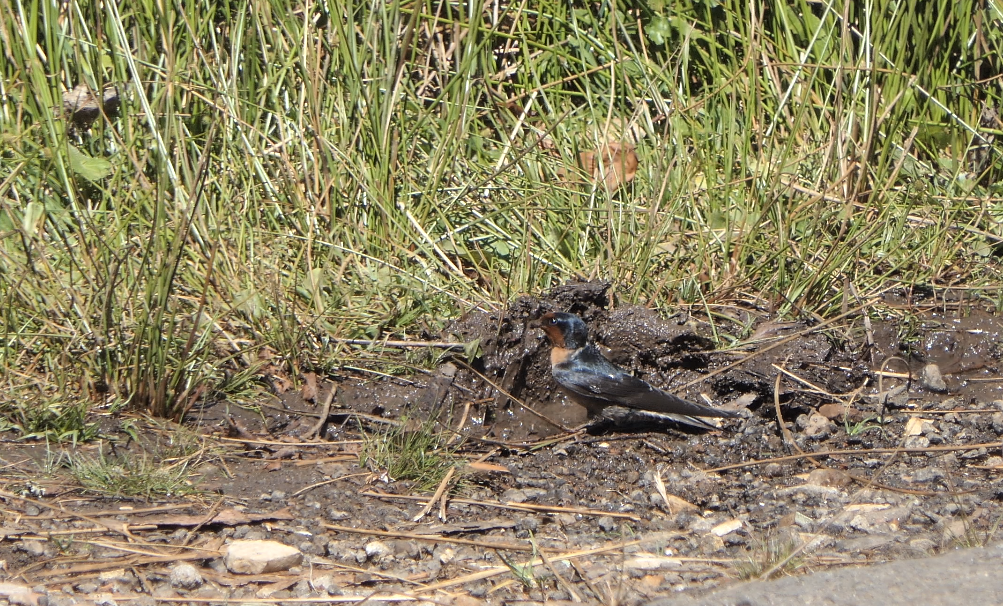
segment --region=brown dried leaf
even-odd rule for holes
[[[818,409],[819,414],[820,414],[828,419],[833,420],[841,418],[848,413],[847,407],[842,404],[834,403],[821,405]]]
[[[312,402],[316,402],[318,395],[318,385],[316,372],[308,372],[303,374],[304,383],[301,390],[302,397],[305,401]]]
[[[579,155],[581,165],[585,172],[597,183],[602,182],[609,194],[615,191],[622,185],[628,183],[635,177],[638,166],[638,159],[633,145],[628,143],[609,142],[602,145],[599,150],[583,152]]]
[[[491,520],[431,525],[425,530],[431,534],[440,534],[445,535],[465,533],[484,532],[491,530],[512,528],[516,526],[515,520],[509,519],[496,518]]]
[[[294,446],[287,446],[279,449],[270,455],[266,455],[265,458],[274,460],[289,459],[296,458],[299,454],[299,449]]]
[[[279,394],[283,394],[289,391],[293,387],[293,383],[283,374],[276,374],[271,375],[272,384],[275,390]]]
[[[116,113],[120,104],[119,89],[113,84],[105,84],[102,95],[103,99],[100,106],[91,89],[85,84],[79,84],[71,90],[66,92],[63,97],[64,110],[75,124],[86,127],[100,116],[100,110],[102,106],[106,114],[111,115]]]
[[[291,512],[286,508],[272,512],[262,513],[256,513],[242,512],[232,508],[221,510],[207,523],[205,515],[175,515],[158,519],[154,522],[157,526],[184,527],[192,527],[204,524],[215,525],[233,526],[264,521],[289,520],[293,519]],[[148,523],[144,516],[131,523]]]

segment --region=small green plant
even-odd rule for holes
[[[360,466],[368,466],[386,475],[393,480],[411,480],[419,490],[430,490],[436,488],[453,464],[453,450],[445,445],[449,437],[436,431],[434,420],[430,419],[419,423],[409,422],[405,416],[400,424],[391,425],[388,429],[372,433],[363,431],[364,443],[360,455]]]
[[[509,569],[519,582],[527,589],[534,589],[540,585],[540,580],[537,576],[535,570],[535,566],[538,555],[538,547],[535,541],[531,541],[532,547],[531,556],[527,562],[523,564],[519,564],[505,557],[501,552],[497,552],[498,556]]]
[[[790,557],[799,546],[798,542],[793,536],[786,535],[782,536],[773,536],[753,542],[746,560],[738,563],[735,568],[736,575],[743,580],[758,578],[778,565],[785,562],[777,572],[784,574],[792,574],[797,570],[805,565],[806,559],[802,556]]]
[[[844,426],[847,436],[857,436],[871,429],[882,429],[881,425],[877,421],[877,416],[868,416],[858,422],[851,422],[848,415],[844,415]]]
[[[88,422],[88,407],[86,401],[70,399],[62,396],[31,401],[16,404],[10,403],[0,405],[0,428],[11,429],[19,433],[22,439],[43,439],[54,442],[70,442],[74,444],[91,440],[97,437],[99,432],[98,425],[93,422]]]
[[[100,450],[96,457],[79,456],[70,459],[69,472],[81,485],[85,491],[103,496],[151,498],[179,496],[197,492],[189,479],[192,472],[188,460],[183,460],[170,465],[165,465],[145,454],[139,457],[123,456],[107,456]]]

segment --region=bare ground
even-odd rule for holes
[[[522,298],[502,313],[472,313],[458,320],[441,340],[480,343],[470,363],[464,355],[403,379],[343,374],[313,390],[283,393],[252,411],[220,402],[195,413],[183,429],[134,417],[136,442],[120,431],[122,418],[103,421],[118,439],[71,448],[14,442],[10,435],[0,448],[0,558],[7,583],[26,585],[50,605],[160,600],[199,603],[231,601],[384,601],[416,597],[442,603],[574,602],[632,604],[682,594],[695,597],[747,578],[792,575],[926,556],[993,542],[1000,522],[1003,414],[998,368],[1001,319],[967,305],[940,301],[886,301],[888,320],[852,318],[829,324],[777,324],[754,308],[722,307],[664,318],[642,307],[610,306],[604,285],[586,284],[561,288],[542,299]],[[596,423],[586,431],[569,431],[586,421],[584,411],[566,400],[549,376],[548,345],[528,321],[551,309],[581,314],[615,362],[653,383],[692,399],[747,411],[744,418],[725,421],[718,432],[698,432],[670,425],[625,428]],[[137,460],[197,431],[199,447],[160,466],[188,464],[194,472],[186,496],[130,499],[87,492],[69,475],[58,454]],[[379,461],[359,455],[383,436],[420,434],[429,429],[456,468],[427,513],[415,521],[437,487],[394,477]],[[307,558],[303,565],[282,572],[250,577],[230,574],[219,555],[229,542],[240,539],[271,539],[297,547]],[[193,565],[201,580],[187,586],[171,573],[183,562]],[[320,439],[313,437],[327,394],[338,387]],[[920,321],[895,320],[897,305]],[[714,348],[739,338],[744,346]]]

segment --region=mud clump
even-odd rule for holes
[[[485,425],[495,436],[516,440],[537,439],[560,433],[562,428],[544,421],[512,400],[518,400],[565,428],[582,424],[586,419],[585,411],[565,396],[551,376],[548,345],[542,331],[530,328],[530,323],[547,312],[564,311],[578,315],[590,326],[590,336],[613,362],[656,385],[672,389],[672,384],[694,378],[711,367],[712,361],[707,354],[713,350],[713,341],[701,332],[701,326],[685,313],[666,320],[653,310],[638,306],[623,306],[609,311],[608,283],[588,282],[566,285],[549,292],[540,298],[521,297],[504,312],[471,312],[446,329],[452,339],[479,343],[480,355],[469,371],[460,371],[457,381],[485,401],[490,399],[492,411]]]

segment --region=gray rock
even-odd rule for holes
[[[302,554],[296,548],[274,541],[235,541],[229,545],[224,560],[229,571],[236,574],[261,574],[286,570],[299,564],[303,558]]]
[[[854,538],[840,540],[836,542],[835,547],[842,552],[859,553],[874,550],[891,543],[895,542],[895,536],[889,533],[885,534],[877,534]]]
[[[507,489],[501,496],[501,500],[505,502],[522,503],[529,499],[525,491],[518,489]]]
[[[303,553],[309,555],[322,555],[325,550],[323,545],[319,545],[311,541],[301,541],[297,547]]]
[[[988,453],[986,448],[983,447],[978,449],[964,452],[960,455],[962,459],[975,459],[985,457]]]
[[[42,557],[45,552],[45,546],[40,540],[23,540],[21,543],[20,549],[32,557]]]
[[[801,433],[806,437],[813,439],[822,439],[831,434],[835,426],[829,419],[822,415],[817,413],[812,413],[805,422]]]
[[[337,584],[331,575],[324,575],[313,580],[312,584],[314,589],[322,594],[333,595],[342,595],[344,592]]]
[[[73,596],[60,592],[50,592],[47,596],[48,606],[75,606],[78,602]]]
[[[937,364],[926,364],[921,373],[921,380],[925,387],[935,392],[942,393],[947,391],[947,385],[943,378],[941,371]]]
[[[181,563],[171,569],[170,578],[170,583],[172,587],[190,590],[196,589],[202,585],[204,581],[202,576],[194,566],[188,563]]]
[[[99,587],[96,583],[92,582],[85,582],[77,585],[75,589],[81,593],[87,594],[91,594],[97,591]]]
[[[374,560],[379,560],[392,554],[392,548],[383,542],[374,540],[366,544],[365,551],[367,558]]]
[[[524,530],[528,532],[536,532],[539,527],[539,519],[535,516],[530,515],[522,518],[518,520],[517,526],[519,529]]]
[[[607,533],[612,532],[616,530],[617,526],[615,522],[612,517],[607,516],[603,516],[598,519],[598,525],[600,530]]]
[[[1003,412],[997,412],[992,415],[991,419],[992,425],[994,432],[998,435],[1003,435]]]
[[[390,543],[395,557],[399,559],[418,559],[420,555],[420,548],[417,542],[408,540],[395,540]]]
[[[310,595],[313,591],[309,583],[306,579],[302,579],[297,582],[292,591],[293,595],[299,598],[304,598]]]
[[[918,483],[928,483],[945,477],[945,473],[942,469],[935,467],[925,467],[915,471],[912,475],[911,479],[907,478],[903,478],[907,481]]]

